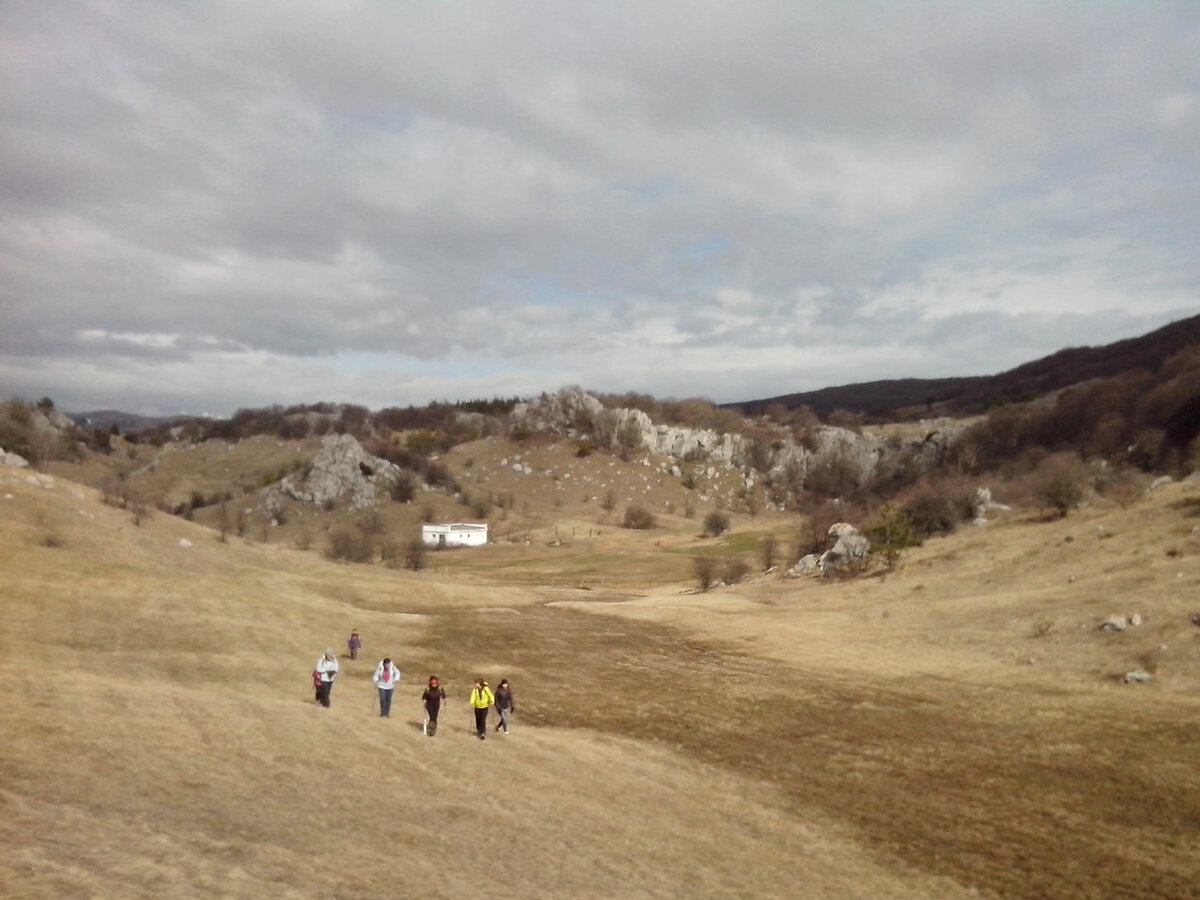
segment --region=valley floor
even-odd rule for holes
[[[330,563],[310,553],[233,539],[224,544],[194,524],[158,515],[138,526],[80,486],[0,469],[0,564],[6,573],[0,677],[6,686],[0,753],[0,895],[16,897],[519,897],[1170,898],[1200,896],[1200,632],[1186,616],[1200,600],[1200,548],[1174,503],[1196,488],[1182,485],[1128,509],[1092,510],[1056,524],[1017,522],[927,543],[890,574],[831,584],[765,578],[703,594],[661,581],[611,593],[566,588],[554,576],[558,557],[522,569],[520,583],[505,582],[503,570],[416,574]],[[466,697],[475,674],[512,680],[519,706],[512,737],[471,738]],[[344,664],[329,711],[314,705],[307,673],[324,646],[340,648],[352,626],[365,635],[364,657]],[[375,716],[369,673],[385,653],[406,671],[390,720]],[[436,671],[452,697],[436,739],[421,735],[420,684]],[[1114,635],[1095,628],[1108,613],[1139,611],[1146,624]],[[1121,674],[1138,666],[1154,670],[1150,684],[1123,684]]]

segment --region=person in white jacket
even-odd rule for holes
[[[330,704],[330,698],[333,682],[339,670],[339,664],[335,655],[331,649],[327,649],[317,662],[315,668],[319,678],[318,691],[318,700],[322,706],[328,708]]]
[[[378,665],[372,678],[379,695],[379,717],[390,717],[390,707],[394,689],[402,677],[402,673],[395,665],[390,658],[384,658]]]

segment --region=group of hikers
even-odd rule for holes
[[[475,734],[481,741],[487,737],[489,711],[494,707],[499,715],[494,731],[508,735],[510,726],[510,717],[516,711],[513,695],[507,679],[501,679],[494,692],[486,680],[479,676],[475,681],[469,699],[474,715]],[[385,657],[378,664],[371,679],[378,692],[379,717],[390,717],[391,703],[394,689],[402,678],[402,673],[390,657]],[[340,669],[337,657],[330,648],[317,661],[312,674],[316,702],[326,708],[330,707],[333,683]],[[430,675],[421,698],[426,716],[423,726],[423,735],[432,736],[436,734],[439,713],[447,696],[437,675]],[[355,628],[347,641],[350,660],[356,660],[363,641]]]

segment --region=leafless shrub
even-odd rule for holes
[[[739,557],[734,557],[729,559],[725,563],[723,573],[723,579],[726,584],[736,584],[741,582],[749,572],[750,568],[749,564]]]
[[[415,538],[406,545],[405,552],[405,564],[408,569],[415,571],[419,571],[426,567],[428,549],[423,540],[419,538]]]
[[[362,563],[369,562],[374,555],[374,545],[368,536],[354,523],[340,523],[330,528],[327,555],[331,559]]]
[[[697,555],[692,557],[692,570],[701,592],[707,592],[717,582],[717,560],[711,556]]]
[[[656,528],[657,523],[655,516],[647,509],[639,505],[630,505],[625,512],[622,524],[624,528],[644,530]]]
[[[705,517],[702,534],[704,536],[719,536],[729,529],[730,525],[730,521],[729,516],[722,512],[715,510]]]
[[[778,539],[773,535],[766,535],[762,540],[759,548],[761,565],[764,571],[771,569],[775,565],[778,546]]]

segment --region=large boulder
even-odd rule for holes
[[[278,493],[296,500],[317,505],[336,503],[344,504],[353,509],[362,509],[375,504],[381,490],[388,490],[402,474],[402,470],[391,462],[367,453],[355,437],[345,434],[324,436],[320,449],[310,465],[303,472],[287,476],[277,486]]]
[[[18,468],[28,467],[28,462],[21,456],[15,453],[7,452],[0,448],[0,465]]]
[[[823,577],[829,577],[840,571],[861,569],[865,563],[870,550],[870,541],[849,523],[837,523],[829,529],[830,538],[835,540],[834,545],[819,556],[818,567]]]

